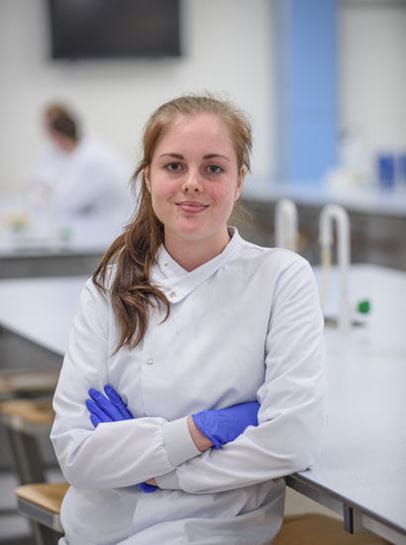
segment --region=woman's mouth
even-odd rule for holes
[[[186,213],[191,214],[196,214],[201,212],[205,210],[209,205],[193,201],[182,201],[175,204],[181,210]]]

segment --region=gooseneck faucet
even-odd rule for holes
[[[336,227],[337,251],[337,263],[340,276],[340,296],[338,322],[338,326],[341,331],[346,331],[350,329],[349,288],[350,246],[350,228],[349,217],[345,209],[338,205],[325,205],[321,211],[319,221],[319,240],[321,247],[321,263],[322,267],[321,290],[320,289],[322,309],[324,307],[328,285],[328,279],[331,267],[331,257],[333,241],[333,224],[335,221]]]
[[[276,203],[275,212],[275,246],[289,249],[293,251],[297,251],[298,235],[298,215],[297,208],[294,202],[288,199],[281,199]]]

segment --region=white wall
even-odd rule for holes
[[[170,60],[148,61],[53,62],[48,59],[48,33],[45,0],[0,0],[0,195],[23,190],[27,174],[43,139],[40,123],[40,110],[47,101],[56,99],[68,101],[81,115],[88,131],[99,135],[116,145],[132,162],[136,160],[142,126],[151,111],[160,103],[184,92],[217,91],[232,99],[250,114],[253,123],[255,142],[253,158],[254,175],[272,176],[275,155],[274,126],[276,102],[272,82],[271,0],[183,0],[184,14],[184,57]],[[372,151],[393,148],[406,149],[406,0],[342,0],[339,12],[340,35],[340,115],[342,127],[355,128],[363,134]]]
[[[342,127],[353,128],[363,135],[372,152],[387,150],[406,150],[406,0],[383,0],[379,1],[367,0],[348,0],[342,2],[340,22],[340,46],[341,60],[340,75],[341,85],[340,89],[341,117]]]
[[[253,158],[254,173],[262,176],[270,171],[273,160],[272,128],[273,123],[271,75],[272,71],[269,34],[270,16],[268,0],[183,0],[184,58],[161,60],[108,61],[56,62],[48,59],[48,35],[46,5],[45,0],[0,0],[0,194],[9,194],[23,190],[28,171],[43,140],[40,123],[40,110],[46,102],[56,99],[68,102],[80,113],[87,130],[111,142],[133,162],[137,160],[141,129],[148,116],[156,106],[166,100],[185,92],[198,92],[206,90],[217,92],[234,101],[250,115],[254,127],[255,147]]]

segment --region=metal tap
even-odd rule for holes
[[[322,309],[324,306],[328,285],[328,279],[331,267],[331,257],[333,241],[333,223],[336,223],[337,253],[337,262],[340,279],[340,297],[338,321],[338,326],[341,331],[349,330],[350,326],[349,283],[350,251],[350,226],[348,214],[344,208],[338,205],[325,205],[321,211],[319,221],[319,240],[321,247],[321,263],[322,267],[321,290],[321,297]]]

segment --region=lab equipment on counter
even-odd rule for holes
[[[357,301],[355,305],[351,306],[351,309],[353,316],[350,321],[350,327],[362,327],[368,324],[368,316],[371,311],[371,303],[369,299],[362,299]],[[337,317],[326,315],[324,317],[326,326],[336,328],[339,326]]]
[[[371,310],[371,301],[368,299],[362,299],[357,302],[357,311],[362,314],[365,315],[369,314]]]
[[[402,185],[406,184],[406,151],[405,151],[398,156],[397,165],[397,169],[399,181]]]
[[[297,251],[298,241],[298,214],[296,205],[291,199],[282,199],[277,201],[275,209],[275,246],[289,249],[293,251]]]
[[[331,270],[331,258],[333,242],[333,223],[336,223],[337,243],[337,261],[340,277],[340,293],[338,319],[338,326],[340,331],[346,331],[350,329],[349,288],[350,245],[350,227],[348,214],[344,208],[338,205],[334,205],[330,204],[323,207],[320,214],[319,223],[319,240],[321,248],[321,265],[322,269],[321,276],[320,298],[323,311],[327,295],[329,277]]]
[[[377,156],[377,172],[378,182],[381,187],[386,188],[392,188],[395,184],[396,177],[395,160],[395,155],[391,153],[382,153]]]

